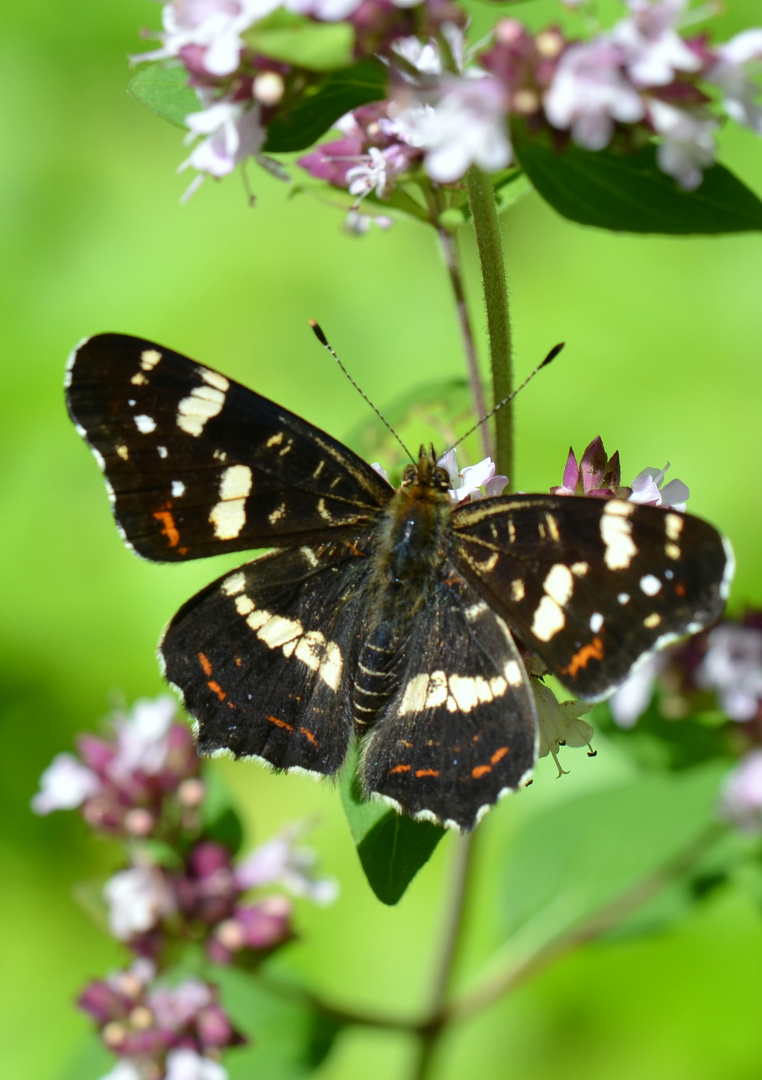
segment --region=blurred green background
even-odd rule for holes
[[[346,362],[379,408],[422,383],[461,373],[459,341],[445,274],[432,237],[411,223],[358,240],[340,233],[340,214],[309,196],[289,200],[287,186],[252,171],[258,205],[249,210],[239,178],[204,185],[186,206],[178,203],[190,177],[174,175],[185,154],[181,135],[126,97],[126,53],[140,51],[139,26],[158,23],[159,8],[142,0],[75,0],[63,9],[47,4],[5,6],[0,43],[4,158],[1,174],[3,379],[0,397],[2,594],[0,605],[0,903],[0,1066],[4,1077],[48,1080],[76,1055],[89,1026],[70,1004],[84,982],[121,963],[121,954],[73,899],[74,883],[96,881],[116,866],[116,848],[90,839],[73,813],[35,819],[27,809],[41,771],[78,731],[95,727],[112,701],[161,691],[154,650],[163,623],[192,592],[225,569],[218,564],[165,567],[140,562],[121,547],[96,465],[66,418],[61,389],[66,356],[80,338],[109,329],[153,338],[235,376],[340,437],[377,421],[315,343],[306,320],[317,317]],[[527,372],[559,339],[567,342],[566,354],[519,400],[516,483],[524,490],[544,490],[559,481],[570,442],[580,451],[596,433],[623,458],[623,479],[666,462],[692,487],[691,509],[719,524],[733,539],[739,563],[734,606],[762,600],[759,552],[760,514],[749,487],[762,456],[762,244],[756,235],[711,239],[653,239],[606,235],[568,224],[531,195],[506,219],[504,229],[519,373]],[[739,1080],[759,1076],[762,1045],[759,1004],[762,921],[750,900],[724,891],[668,934],[573,954],[448,1043],[448,1076],[549,1078]],[[441,896],[451,845],[448,837],[397,909],[384,909],[371,895],[359,871],[335,790],[297,777],[273,777],[252,764],[216,763],[241,802],[252,843],[291,819],[317,814],[313,837],[326,869],[342,878],[343,896],[330,910],[299,909],[302,940],[283,963],[340,1001],[417,1008],[424,1002],[442,917]],[[343,1037],[320,1075],[327,1080],[364,1076],[392,1080],[402,1077],[410,1045],[392,1036],[353,1032]],[[542,767],[531,798],[559,801],[616,782],[632,770],[619,752],[601,743],[597,760],[567,750],[572,775],[555,785],[553,768]],[[722,136],[722,160],[759,193],[762,189],[762,146],[747,130]],[[486,820],[480,874],[487,879],[520,802],[507,800]],[[735,0],[718,33],[727,38],[759,17],[757,0]],[[548,1],[519,9],[535,25],[558,18],[560,7]],[[482,321],[473,251],[465,239],[476,322]],[[476,926],[489,917],[477,888],[470,914]],[[498,8],[483,6],[479,26]]]

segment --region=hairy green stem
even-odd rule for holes
[[[487,412],[483,386],[479,371],[474,336],[464,291],[463,278],[456,239],[453,233],[441,225],[438,228],[439,239],[455,300],[456,312],[460,330],[477,421],[482,419]],[[484,423],[479,429],[484,455],[489,457],[494,453],[491,442],[488,426]]]
[[[497,404],[507,398],[512,388],[512,344],[507,285],[500,227],[494,192],[489,176],[472,165],[467,174],[468,192],[480,260],[489,338],[493,394],[493,402]],[[494,417],[497,470],[509,477],[509,489],[514,487],[513,414],[512,405],[509,401]]]

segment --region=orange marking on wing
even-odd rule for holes
[[[478,779],[493,770],[491,765],[481,765],[473,768],[471,774],[474,779]]]
[[[503,746],[494,752],[491,757],[490,761],[493,766],[497,764],[505,755],[509,753],[509,747]]]
[[[683,583],[677,583],[674,590],[677,595],[682,597],[686,595],[687,591],[686,585]]]
[[[218,683],[214,681],[208,681],[207,685],[211,691],[217,695],[220,701],[224,701],[226,699],[227,695],[224,690],[220,687]]]
[[[187,547],[179,547],[177,552],[183,556],[187,554],[190,549]]]
[[[416,778],[429,777],[438,777],[440,774],[439,770],[429,769],[419,769],[421,770],[416,770],[415,774]]]
[[[601,638],[595,637],[591,643],[586,645],[573,655],[568,666],[560,670],[562,674],[567,674],[573,677],[582,668],[586,667],[589,661],[593,659],[598,660],[603,659],[605,650]]]
[[[302,726],[299,730],[317,749],[318,747],[318,741],[312,732]]]
[[[274,716],[270,715],[266,715],[266,719],[268,720],[277,726],[287,730],[293,732],[293,726],[286,722]]]
[[[152,516],[157,520],[162,523],[163,527],[160,531],[162,535],[166,536],[170,547],[176,547],[180,539],[180,535],[177,529],[172,515],[170,511],[171,504],[167,504],[166,509],[160,511],[154,512]]]
[[[203,670],[205,675],[208,677],[212,674],[212,665],[205,654],[199,652],[198,658]]]
[[[391,769],[389,773],[390,775],[407,772],[411,770],[411,765],[407,764],[400,764]]]
[[[235,656],[235,660],[236,666],[242,666],[242,658],[239,656]]]

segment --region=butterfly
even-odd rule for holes
[[[174,562],[257,548],[274,549],[214,581],[180,608],[159,643],[165,674],[198,724],[199,751],[256,758],[279,770],[332,776],[341,769],[356,734],[362,743],[358,769],[364,791],[413,816],[468,832],[501,796],[528,783],[537,753],[537,714],[532,685],[518,645],[538,655],[552,675],[583,701],[598,701],[610,694],[643,658],[670,641],[714,622],[722,612],[733,569],[732,550],[713,526],[695,516],[614,499],[542,495],[504,495],[453,505],[448,475],[429,446],[405,470],[398,490],[347,447],[305,420],[210,368],[155,343],[122,334],[101,334],[84,341],[71,356],[66,383],[68,411],[104,473],[117,525],[126,544],[148,560]]]

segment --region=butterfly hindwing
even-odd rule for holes
[[[399,688],[369,734],[363,750],[360,771],[365,790],[380,795],[408,813],[466,830],[474,827],[483,812],[507,792],[527,782],[535,760],[536,712],[529,680],[515,644],[503,620],[462,580],[454,587],[451,579],[441,583],[404,644],[404,663]]]
[[[149,341],[120,334],[100,334],[81,344],[72,356],[67,375],[67,402],[70,414],[100,463],[110,490],[115,517],[126,542],[147,559],[174,561],[207,556],[233,550],[315,543],[337,537],[342,530],[355,533],[390,499],[394,489],[348,448],[294,414],[228,378],[184,356]]]
[[[334,774],[345,760],[352,728],[351,685],[366,601],[364,584],[369,562],[353,547],[337,544],[330,550],[307,548],[270,553],[223,576],[187,602],[170,622],[160,646],[167,679],[181,691],[187,709],[199,722],[198,743],[202,753],[230,750],[235,756],[255,756],[278,768]]]
[[[723,610],[733,566],[732,551],[717,531],[703,519],[669,510],[616,500],[562,496],[524,495],[497,497],[457,508],[454,517],[461,570],[476,584],[488,603],[501,613],[520,640],[539,655],[550,671],[578,696],[592,701],[606,696],[625,679],[639,658],[675,638],[713,623]]]

